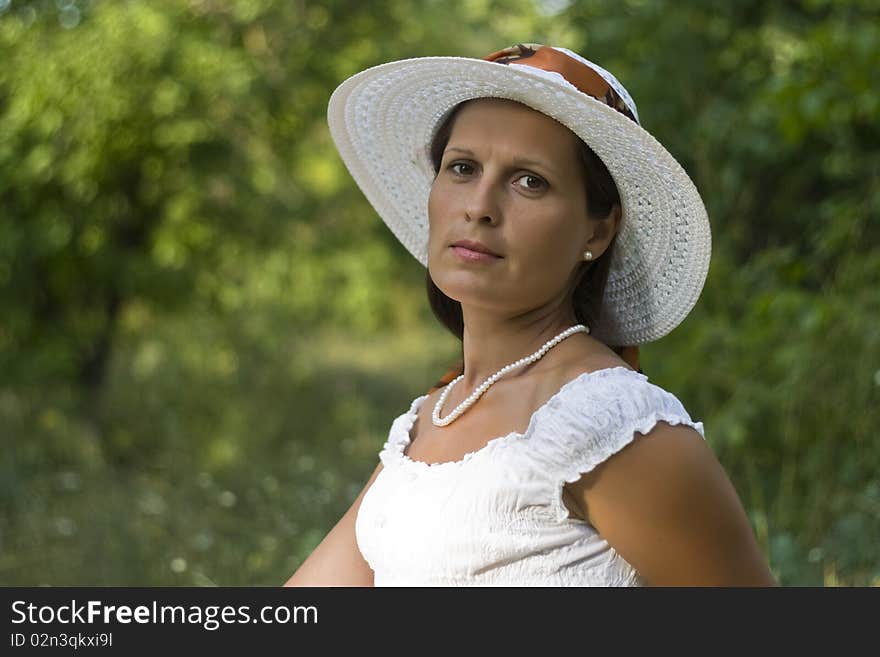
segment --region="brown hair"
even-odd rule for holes
[[[591,327],[598,323],[602,311],[601,303],[607,281],[616,239],[616,235],[601,256],[592,261],[581,263],[572,297],[573,309],[577,321]],[[586,143],[579,139],[579,152],[586,192],[588,217],[592,219],[604,219],[620,201],[618,190],[604,163]],[[426,289],[429,303],[433,313],[442,324],[459,339],[463,339],[463,317],[460,303],[444,294],[435,284],[426,268]],[[448,143],[457,114],[468,101],[464,101],[453,108],[438,129],[430,145],[430,155],[435,174],[439,173],[443,153]],[[453,374],[463,372],[463,364],[456,364],[441,379],[441,383]],[[620,354],[624,349],[614,348]]]

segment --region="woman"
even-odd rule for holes
[[[704,205],[685,171],[639,124],[635,103],[612,74],[567,49],[520,43],[484,58],[418,58],[371,68],[342,83],[328,104],[331,133],[349,170],[385,222],[427,270],[428,298],[437,317],[462,340],[462,365],[393,422],[376,470],[348,511],[288,581],[286,585],[541,585],[775,585],[732,485],[704,441],[702,423],[693,421],[676,396],[651,383],[639,369],[637,345],[661,338],[681,322],[697,301],[709,266],[710,234]]]

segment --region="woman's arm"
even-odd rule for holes
[[[383,467],[380,462],[359,495],[351,506],[333,528],[287,581],[283,586],[374,586],[373,572],[361,554],[355,538],[355,522],[362,499]]]
[[[654,586],[775,586],[776,582],[759,548],[738,496],[722,467],[701,436],[692,427],[658,422],[647,435],[636,433],[633,442],[570,486],[590,522],[617,552]]]

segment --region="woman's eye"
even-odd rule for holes
[[[452,164],[448,167],[455,173],[459,175],[467,175],[467,171],[456,170],[456,167],[464,167],[469,170],[471,167],[468,163],[457,162]]]
[[[521,186],[530,191],[537,191],[543,188],[547,184],[542,179],[534,175],[528,174],[520,177],[517,181],[526,181]]]

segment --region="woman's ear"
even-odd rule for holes
[[[621,207],[619,203],[615,203],[607,216],[601,219],[591,218],[591,222],[594,229],[593,234],[585,245],[584,250],[590,250],[594,255],[592,259],[595,260],[605,251],[618,231],[620,226],[622,215]]]

